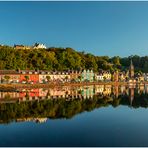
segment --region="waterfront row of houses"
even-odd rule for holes
[[[37,70],[39,71],[31,70],[17,70],[19,71],[11,70],[0,70],[0,83],[29,83],[33,84],[40,83],[59,82],[71,82],[73,81],[78,82],[82,81],[81,82],[87,81],[85,82],[93,82],[94,80],[95,75],[93,71],[92,70],[74,71],[61,71],[63,72],[55,71],[49,71]]]
[[[113,81],[115,82],[119,81],[123,82],[128,81],[136,81],[140,82],[144,81],[148,81],[148,74],[144,73],[136,76],[135,77],[131,77],[129,73],[130,73],[130,71],[126,73],[124,72],[117,72],[111,73],[108,71],[102,71],[95,73],[94,74],[93,70],[87,70],[85,69],[81,71],[72,71],[74,70],[68,71],[61,71],[63,72],[56,71],[36,70],[38,71],[32,70],[16,70],[18,71],[12,70],[0,70],[0,83],[26,83],[35,84],[40,83],[45,84],[51,82],[57,82],[61,83],[68,82],[107,82]]]
[[[112,81],[117,82],[139,82],[148,81],[148,73],[141,73],[135,74],[134,71],[134,66],[132,62],[132,60],[128,71],[126,73],[125,71],[121,72],[116,71],[113,73],[112,73],[109,71],[103,71],[95,72],[92,70],[86,69],[79,71],[70,70],[68,71],[54,71],[40,70],[34,71],[36,70],[0,70],[0,83],[29,83],[33,84],[38,83],[43,83],[43,84],[51,82],[62,82],[60,83],[69,82],[108,82]]]

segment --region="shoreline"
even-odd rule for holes
[[[79,83],[67,83],[59,84],[55,83],[45,84],[0,84],[0,91],[5,90],[12,90],[10,91],[15,90],[21,88],[49,88],[62,87],[67,86],[72,87],[83,86],[98,85],[110,85],[119,86],[123,85],[125,86],[129,85],[127,86],[138,85],[143,85],[148,84],[148,82],[135,83],[123,82],[83,82]]]

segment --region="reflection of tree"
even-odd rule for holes
[[[24,77],[27,83],[28,83],[29,79],[29,76],[25,75]]]
[[[10,100],[11,98],[10,94],[6,94],[4,99],[6,100]]]
[[[114,100],[113,98],[112,106],[115,107],[119,106],[120,104],[121,98],[115,98]]]
[[[29,99],[29,93],[30,92],[26,91],[26,96],[25,94],[26,99]]]
[[[43,100],[39,102],[37,101],[26,102],[16,103],[6,103],[0,104],[0,121],[3,122],[7,123],[17,119],[22,119],[30,117],[37,118],[43,118],[45,117],[53,119],[58,118],[71,118],[77,114],[78,114],[85,111],[91,111],[94,109],[102,107],[106,107],[110,105],[114,107],[116,107],[120,105],[130,105],[129,99],[127,95],[121,95],[117,98],[114,98],[109,96],[105,96],[99,97],[96,95],[91,99],[81,99],[83,100],[77,99],[66,101],[67,100],[61,98],[56,100],[55,99],[51,100]],[[136,94],[132,104],[133,108],[144,107],[148,107],[148,98],[147,100],[148,96],[147,94],[141,94],[143,95]]]
[[[46,97],[50,96],[50,91],[49,88],[46,96]]]
[[[0,120],[2,120],[5,122],[9,122],[18,118],[31,117],[39,117],[58,118],[71,118],[75,115],[84,111],[90,111],[94,109],[99,107],[104,106],[109,102],[106,101],[108,100],[103,98],[101,99],[97,98],[90,100],[89,99],[83,100],[76,99],[71,101],[66,101],[65,99],[51,100],[44,100],[40,102],[34,101],[30,102],[26,102],[9,104],[0,104]],[[5,109],[5,110],[2,109],[6,108]]]

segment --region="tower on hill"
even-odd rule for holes
[[[134,66],[131,58],[131,61],[129,69],[129,76],[130,78],[134,78]]]

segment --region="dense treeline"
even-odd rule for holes
[[[87,69],[92,69],[95,71],[97,71],[101,69],[104,70],[110,70],[111,72],[117,69],[120,70],[127,70],[130,64],[130,60],[132,57],[133,62],[136,71],[148,72],[148,56],[140,57],[136,55],[131,57],[122,58],[117,56],[113,57],[103,56],[95,56],[89,53],[82,52],[78,52],[71,48],[58,48],[38,49],[25,49],[27,50],[21,49],[15,49],[11,47],[5,46],[1,46],[0,49],[0,69],[13,69],[17,70],[18,69],[27,70],[25,69],[36,70],[40,69],[45,70],[67,70],[71,69],[78,70],[86,68]]]

